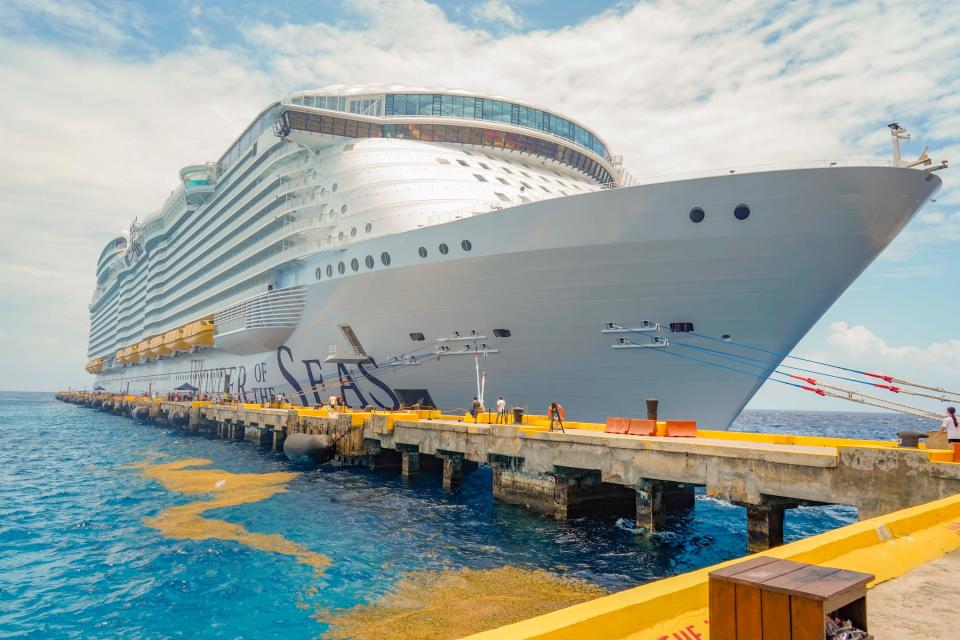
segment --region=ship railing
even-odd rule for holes
[[[613,186],[607,188],[652,184],[683,180],[749,173],[757,173],[786,170],[844,167],[894,167],[893,161],[874,159],[849,159],[847,160],[830,160],[796,161],[748,165],[709,169],[678,173],[664,174],[640,177],[630,176],[632,184]]]
[[[306,300],[306,287],[301,285],[289,288],[272,290],[241,301],[214,313],[215,333],[221,334],[244,329],[265,328],[295,328],[300,320]]]
[[[216,271],[208,280],[212,279],[216,280],[216,275],[230,270],[231,266],[243,261],[274,244],[305,230],[320,230],[332,226],[322,220],[322,216],[312,216],[305,219],[290,223],[265,236],[257,242],[247,247],[242,251],[231,257],[230,261],[216,267]],[[150,312],[165,301],[159,296],[148,301],[144,308],[145,315]],[[167,283],[166,288],[172,290],[184,281],[189,279],[187,274],[183,274],[173,281]],[[263,262],[270,260],[274,255],[264,256],[264,260],[241,273],[255,273],[262,269]],[[229,252],[228,248],[223,251],[210,255],[208,259],[212,259]],[[286,249],[281,246],[281,254]],[[228,281],[241,281],[232,278]],[[189,278],[195,278],[195,273]],[[218,285],[223,286],[219,280]],[[288,249],[287,254],[292,254]]]

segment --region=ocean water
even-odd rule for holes
[[[699,494],[693,512],[671,518],[668,531],[648,538],[635,535],[629,523],[610,519],[559,523],[491,500],[491,471],[483,467],[466,476],[459,492],[443,492],[437,475],[425,474],[407,483],[394,473],[294,466],[280,456],[250,445],[187,434],[55,401],[51,394],[0,394],[0,638],[320,638],[327,629],[314,615],[319,610],[343,610],[368,602],[387,591],[406,572],[519,565],[581,578],[613,591],[742,555],[746,546],[745,510]],[[196,500],[124,466],[147,458],[165,462],[206,457],[214,468],[240,474],[296,472],[285,491],[263,500],[219,509],[205,513],[259,534],[275,534],[330,559],[322,574],[295,558],[230,540],[169,538],[144,522],[167,509]],[[751,411],[743,414],[733,429],[888,439],[904,428],[928,428],[924,423],[885,414]],[[831,506],[791,510],[786,517],[786,536],[790,541],[856,521],[851,507]]]

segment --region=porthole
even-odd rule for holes
[[[357,231],[356,227],[351,228],[350,236],[352,237],[355,237],[357,233]]]
[[[421,332],[411,332],[409,335],[412,341],[424,341],[425,339],[425,335]]]
[[[338,239],[342,241],[343,240],[345,236],[344,231],[341,230],[338,234]]]
[[[326,274],[328,277],[332,277],[333,269],[332,265],[327,265],[326,270]]]
[[[428,254],[427,249],[424,247],[420,247],[418,251],[419,254],[421,258],[426,258]]]
[[[353,258],[351,261],[351,268],[354,272],[358,271],[359,267],[359,262],[357,258]]]
[[[744,204],[740,204],[735,208],[734,213],[735,218],[742,221],[748,218],[750,214],[750,210],[748,206]]]
[[[321,267],[317,267],[315,271],[315,276],[318,281],[322,278],[322,269]]]
[[[389,266],[391,261],[391,259],[389,253],[385,252],[383,252],[380,257],[381,261],[381,263],[385,266]]]
[[[370,233],[372,230],[372,223],[367,223],[365,226],[365,231],[366,233]]]
[[[373,269],[375,262],[373,257],[369,255],[365,257],[365,264],[368,269]]]
[[[726,342],[732,342],[732,336],[729,334],[723,334],[721,337],[722,340]]]
[[[341,261],[340,260],[337,267],[338,271],[342,276],[345,272],[345,264]]]
[[[690,220],[695,223],[699,223],[703,221],[705,217],[705,213],[703,209],[699,207],[695,207],[690,210],[689,215]]]
[[[332,192],[336,192],[338,188],[338,184],[336,182],[332,184],[331,189]]]
[[[460,243],[462,248],[465,252],[469,252],[472,248],[472,243],[468,240],[464,240]]]
[[[341,214],[346,214],[347,210],[347,205],[345,204],[344,203],[341,207],[340,212],[341,210]]]
[[[443,255],[447,254],[449,250],[447,245],[445,243],[441,243],[438,248],[440,253]]]
[[[335,210],[331,208],[329,211],[329,214],[331,217],[335,215]]]

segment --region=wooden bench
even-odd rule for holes
[[[824,640],[826,632],[826,615],[834,613],[863,631],[867,630],[866,607],[866,585],[874,575],[760,556],[709,573],[709,600],[711,640]]]

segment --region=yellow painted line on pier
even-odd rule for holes
[[[603,638],[627,640],[667,640],[677,637],[709,639],[708,602],[708,573],[743,559],[737,559],[670,578],[660,580],[541,616],[470,636],[470,640],[578,640],[584,638]],[[786,545],[763,553],[768,556],[874,574],[876,579],[869,587],[888,581],[960,548],[960,495],[951,497],[870,519]]]

